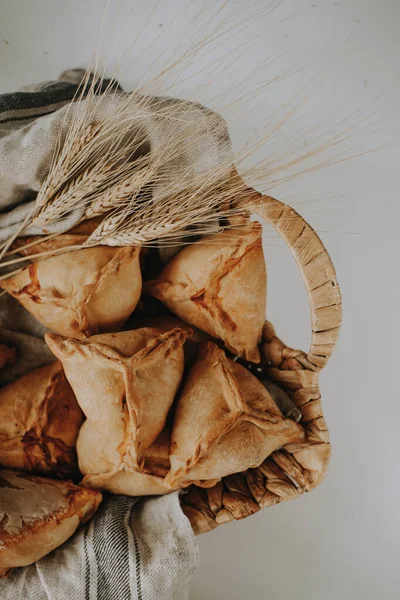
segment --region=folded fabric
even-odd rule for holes
[[[38,85],[34,93],[20,92],[0,103],[0,242],[14,234],[34,207],[34,199],[47,174],[52,156],[57,145],[64,140],[70,120],[79,117],[86,99],[76,102],[69,108],[65,107],[52,112],[72,97],[79,87],[64,81],[53,84]],[[143,145],[151,152],[157,152],[157,148],[168,143],[170,136],[184,136],[184,132],[190,123],[200,131],[196,145],[191,138],[181,143],[181,156],[173,158],[168,170],[168,177],[164,176],[161,182],[154,185],[152,192],[154,198],[163,196],[172,183],[182,181],[182,189],[188,184],[187,177],[190,172],[192,180],[200,172],[225,165],[224,173],[229,176],[232,154],[228,131],[222,117],[198,104],[172,98],[148,97],[145,106],[132,100],[130,106],[132,117],[129,121],[132,132],[143,134]],[[81,220],[86,210],[84,206],[73,210],[55,223],[44,225],[33,225],[24,230],[24,235],[38,235],[46,233],[61,233],[69,230]],[[126,97],[122,92],[109,95],[93,108],[93,121],[102,121],[115,112],[118,106],[126,102]],[[161,107],[173,108],[179,112],[180,118],[169,120],[157,118]],[[60,100],[57,104],[56,90],[60,91]],[[122,125],[126,129],[128,121],[126,116]],[[46,106],[50,96],[53,103]]]
[[[197,547],[189,521],[181,510],[177,494],[173,494],[143,501],[137,504],[135,499],[118,496],[105,499],[98,514],[62,546],[32,565],[14,571],[10,578],[0,581],[0,599],[5,600],[46,600],[50,598],[56,600],[126,600],[144,598],[150,600],[188,600],[190,582],[198,562]],[[25,216],[32,210],[34,199],[47,173],[51,156],[59,135],[65,112],[64,106],[72,100],[83,75],[83,71],[73,70],[62,74],[60,81],[34,85],[22,91],[0,97],[0,241],[4,241],[17,230]],[[12,382],[31,370],[54,361],[54,357],[42,338],[47,329],[27,312],[17,300],[7,294],[0,297],[0,345],[12,349],[13,359],[3,350],[4,363],[0,373],[0,385]],[[216,165],[230,154],[228,134],[225,140],[213,138],[211,130],[210,135],[195,146],[182,148],[184,158],[196,169]],[[167,102],[180,103],[188,119],[207,118],[211,113],[199,105],[168,98]],[[54,233],[70,230],[81,216],[81,211],[73,211],[58,224],[47,229]],[[38,236],[43,232],[40,228],[25,233]],[[178,160],[174,173],[179,177],[180,167]],[[147,460],[158,460],[151,452]],[[156,138],[159,132],[153,127],[152,131]],[[114,110],[111,101],[107,110]],[[120,101],[117,94],[113,102]]]
[[[105,498],[93,519],[78,530],[73,537],[52,553],[24,569],[15,569],[9,579],[0,580],[0,599],[5,600],[72,600],[188,600],[191,581],[198,563],[198,549],[190,523],[182,512],[177,493],[143,501],[122,496]]]

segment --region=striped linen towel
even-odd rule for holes
[[[62,546],[36,563],[25,568],[15,569],[9,579],[0,580],[0,599],[8,600],[188,600],[191,580],[198,563],[198,551],[191,525],[181,510],[177,492],[166,496],[139,500],[124,496],[106,497],[95,517]]]

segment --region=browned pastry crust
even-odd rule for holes
[[[289,246],[297,262],[309,295],[312,318],[312,343],[308,353],[287,347],[277,337],[270,322],[265,324],[262,343],[260,347],[265,375],[278,383],[288,396],[300,415],[305,438],[300,441],[287,444],[275,451],[257,467],[227,476],[208,489],[201,489],[196,485],[191,486],[181,497],[182,506],[196,534],[211,530],[220,524],[248,516],[265,507],[294,498],[305,492],[311,491],[324,477],[329,460],[330,452],[329,436],[323,414],[318,380],[320,370],[324,367],[332,353],[338,338],[341,320],[341,299],[334,269],[326,250],[311,227],[291,208],[270,197],[263,197],[253,191],[239,202],[246,214],[255,212],[276,229]],[[157,300],[151,299],[157,308],[145,314],[160,314]],[[158,439],[148,451],[158,444]],[[236,197],[233,202],[238,205]]]
[[[101,486],[91,476],[101,477],[102,487],[116,492],[115,481],[118,481],[118,493],[132,493],[131,477],[138,478],[137,470],[147,470],[146,459],[154,462],[154,454],[159,451],[153,447],[153,456],[149,450],[159,438],[166,463],[165,450],[168,446],[160,435],[165,426],[168,414],[183,376],[184,360],[183,346],[188,333],[177,328],[165,333],[153,328],[143,328],[138,330],[95,336],[84,342],[46,333],[46,340],[50,348],[62,362],[68,379],[87,418],[80,431],[77,448],[80,470],[85,476],[85,483],[96,486]]]
[[[76,449],[76,440],[84,417],[58,360],[48,365],[31,371],[14,382],[0,388],[0,466],[32,472],[36,474],[53,476],[66,479],[78,476]]]
[[[133,328],[152,327],[164,332],[177,328],[184,330],[188,334],[184,345],[185,363],[190,363],[195,359],[199,343],[204,341],[215,340],[208,334],[174,316],[167,316],[137,317],[134,314],[134,318],[129,321]]]
[[[33,263],[14,276],[2,281],[1,286],[14,297],[37,319],[44,325],[57,333],[81,339],[103,331],[117,331],[122,328],[125,322],[136,306],[141,294],[141,274],[139,262],[140,249],[135,247],[117,248],[99,246],[67,252]]]
[[[155,442],[146,450],[143,463],[142,472],[136,471],[125,464],[117,470],[98,474],[89,474],[98,470],[99,458],[101,463],[102,459],[101,455],[102,439],[101,432],[91,431],[97,438],[91,437],[94,446],[101,450],[86,457],[85,464],[90,473],[84,477],[82,484],[95,489],[105,489],[116,494],[123,494],[135,496],[152,495],[162,495],[173,491],[163,485],[163,480],[170,468],[169,454],[170,438],[170,429],[167,425]],[[92,466],[88,462],[92,460]]]
[[[46,333],[47,344],[63,363],[64,369],[87,419],[80,430],[77,446],[80,470],[84,475],[84,485],[117,493],[134,495],[159,494],[195,483],[202,487],[210,487],[226,475],[258,466],[269,454],[285,444],[304,439],[303,429],[292,420],[284,418],[264,385],[246,369],[227,358],[223,350],[211,342],[200,342],[200,351],[187,376],[173,413],[169,412],[183,377],[183,345],[192,332],[177,328],[163,333],[154,328],[143,328],[133,331],[95,336],[84,342]],[[168,415],[172,423],[172,435],[170,440]]]
[[[17,238],[13,245],[13,249],[23,256],[32,256],[32,262],[36,262],[38,260],[44,260],[50,256],[50,254],[43,257],[34,257],[35,254],[56,251],[62,248],[66,248],[83,244],[86,240],[88,236],[67,233],[50,239],[41,241],[43,236],[32,236],[24,238]],[[26,244],[30,247],[25,248]]]
[[[105,214],[101,216],[95,217],[83,221],[67,232],[48,239],[44,236],[35,235],[37,236],[18,237],[13,243],[11,248],[23,256],[29,256],[31,261],[42,260],[47,257],[47,259],[52,254],[46,254],[46,257],[39,257],[33,258],[33,255],[41,253],[51,253],[52,250],[56,251],[60,249],[75,246],[79,246],[85,243],[89,236],[105,218]],[[144,247],[140,249],[140,261],[142,268],[149,248]]]
[[[165,484],[180,487],[194,483],[198,484],[208,480],[218,480],[224,476],[258,466],[273,451],[287,443],[301,440],[304,436],[303,429],[292,420],[284,418],[266,389],[249,371],[227,358],[222,350],[211,342],[206,342],[202,346],[199,356],[189,373],[177,403],[172,433],[170,454],[171,470],[165,479]]]
[[[7,470],[0,470],[0,575],[7,575],[11,568],[32,564],[65,542],[75,531],[80,524],[90,519],[99,506],[102,497],[100,492],[79,487],[67,482],[63,482]]]
[[[258,347],[265,317],[266,293],[266,271],[261,239],[262,229],[260,223],[251,223],[242,227],[227,229],[221,233],[206,237],[200,242],[186,247],[176,255],[155,280],[147,282],[144,286],[145,292],[158,298],[178,317],[217,338],[222,339],[230,351],[254,362],[259,362],[260,358]]]
[[[89,235],[93,232],[103,219],[103,217],[96,217],[83,221],[67,232],[48,239],[44,236],[39,235],[33,236],[19,237],[12,243],[12,249],[23,256],[27,256],[42,252],[45,252],[82,244],[86,241]],[[28,245],[28,248],[24,248]]]

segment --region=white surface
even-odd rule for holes
[[[251,80],[255,82],[300,65],[302,72],[264,91],[234,114],[225,111],[236,147],[268,123],[272,112],[298,93],[305,82],[308,101],[271,139],[263,154],[276,153],[303,123],[317,133],[325,117],[338,126],[344,115],[359,110],[349,124],[375,112],[373,119],[354,129],[355,137],[341,148],[342,153],[354,145],[353,153],[384,144],[384,149],[302,177],[272,191],[276,196],[293,204],[322,235],[336,267],[344,298],[344,325],[338,349],[322,378],[323,405],[331,436],[333,455],[326,481],[309,496],[265,510],[242,522],[224,526],[199,539],[201,563],[193,585],[192,600],[258,598],[278,600],[396,599],[400,592],[399,557],[400,524],[398,514],[400,483],[398,372],[399,300],[400,292],[398,262],[399,181],[400,97],[400,4],[398,0],[344,0],[340,2],[292,0],[227,40],[223,47],[214,46],[200,64],[236,54],[234,50],[247,41],[231,71],[217,78],[209,90],[201,83],[216,67],[177,86],[174,92],[220,107],[224,102],[211,102],[212,96],[228,95],[224,88],[244,79],[265,57],[292,50]],[[55,78],[63,68],[86,65],[94,45],[103,12],[102,2],[70,0],[0,0],[0,93],[31,82]],[[150,16],[152,2],[126,0],[114,31],[122,48],[132,39],[149,14],[148,26],[129,58],[122,80],[127,88],[136,83],[160,48],[168,53],[176,43],[178,30],[183,29],[204,2],[160,0]],[[286,343],[306,348],[309,338],[309,321],[306,295],[290,255],[275,237],[267,237],[266,250],[269,269],[269,317]],[[231,6],[243,20],[248,2],[232,0]],[[139,60],[135,59],[160,32],[162,38]],[[300,145],[309,140],[309,132],[298,133]],[[199,67],[190,65],[185,72],[193,74]]]

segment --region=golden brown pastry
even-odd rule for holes
[[[32,472],[36,474],[55,476],[66,479],[78,476],[76,449],[76,440],[84,417],[58,360],[48,365],[31,371],[14,382],[0,388],[0,466]]]
[[[184,360],[183,347],[187,333],[177,328],[165,333],[153,328],[143,328],[138,330],[95,336],[84,342],[46,333],[46,340],[51,350],[62,362],[67,377],[87,418],[81,429],[77,444],[78,459],[81,472],[86,475],[114,474],[118,471],[132,471],[145,468],[145,455],[165,427],[167,416],[183,376]],[[124,476],[118,475],[119,481]]]
[[[257,466],[272,452],[287,443],[299,440],[303,437],[303,429],[294,421],[284,418],[264,386],[245,368],[228,359],[222,350],[211,342],[206,342],[202,346],[198,359],[191,368],[177,403],[171,439],[170,455],[171,469],[165,480],[166,485],[182,487],[193,482],[216,479]]]
[[[220,233],[203,238],[201,242],[186,247],[176,255],[155,280],[146,283],[144,287],[145,292],[158,298],[174,313],[185,321],[224,341],[226,347],[232,352],[254,362],[259,362],[260,358],[258,347],[265,318],[266,296],[266,271],[261,239],[262,229],[260,223],[251,223],[243,227],[227,229]]]
[[[74,246],[81,246],[95,230],[107,215],[100,216],[87,219],[79,223],[67,232],[48,239],[44,236],[38,235],[34,236],[18,237],[10,247],[21,255],[30,257],[35,254],[54,251],[63,248]],[[149,249],[141,246],[139,259],[142,270],[143,269]],[[46,257],[39,257],[30,259],[33,263],[37,260],[42,260]],[[46,254],[47,258],[53,254]]]
[[[23,256],[29,256],[33,254],[55,250],[62,248],[79,245],[83,244],[91,233],[93,233],[102,220],[103,217],[95,217],[81,222],[67,232],[48,239],[42,235],[19,237],[12,244],[11,248]],[[26,248],[27,244],[30,247]]]
[[[169,456],[170,434],[169,429],[166,427],[154,443],[146,451],[142,472],[135,471],[126,464],[113,465],[107,441],[101,433],[94,429],[91,430],[91,442],[98,450],[94,453],[85,453],[82,458],[82,470],[87,473],[82,481],[83,485],[97,489],[105,489],[115,494],[122,494],[135,496],[152,495],[162,495],[173,491],[163,485],[163,479],[170,468]],[[107,465],[110,470],[104,473],[95,474],[99,469],[99,464]]]
[[[14,250],[23,256],[30,256],[41,253],[56,251],[62,248],[65,248],[73,246],[79,246],[85,242],[88,236],[67,233],[50,239],[42,240],[43,236],[31,236],[23,238],[21,237],[16,240],[13,245]],[[32,258],[32,262],[36,262],[39,260],[44,260],[49,258],[50,254],[43,257]],[[26,244],[30,247],[25,248]]]
[[[37,320],[50,329],[60,334],[83,339],[97,333],[107,331],[116,331],[122,328],[125,322],[136,306],[141,294],[141,274],[139,262],[140,249],[135,247],[117,248],[99,246],[62,253],[33,263],[14,276],[0,282],[1,287],[18,300]]]
[[[163,332],[166,332],[175,328],[180,328],[187,332],[187,337],[184,345],[185,363],[189,363],[193,361],[196,355],[199,342],[215,340],[208,334],[193,326],[186,323],[177,317],[171,316],[165,316],[139,317],[134,316],[129,322],[133,329],[144,327],[153,327]]]
[[[168,488],[163,485],[163,478],[142,472],[135,471],[130,469],[124,469],[108,473],[93,475],[86,475],[82,481],[82,485],[101,490],[106,490],[111,493],[119,495],[140,496],[164,495],[174,491],[174,488]]]
[[[32,564],[65,542],[75,531],[80,524],[90,519],[99,506],[102,497],[100,492],[79,487],[73,484],[6,470],[0,470],[0,575],[6,575],[11,568]]]

